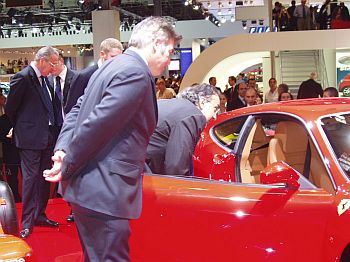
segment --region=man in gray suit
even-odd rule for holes
[[[157,126],[152,136],[149,144],[147,148],[147,155],[146,162],[153,173],[171,175],[192,175],[192,155],[197,142],[202,131],[207,122],[218,112],[220,102],[218,90],[213,86],[205,84],[201,84],[186,88],[177,95],[177,99],[170,99],[158,100],[158,106],[159,116]]]
[[[140,217],[141,208],[142,184],[141,174],[143,170],[147,145],[156,125],[157,117],[157,107],[155,95],[154,76],[161,74],[168,64],[177,42],[181,40],[181,36],[177,35],[172,26],[162,17],[149,17],[136,25],[129,41],[129,49],[122,54],[105,62],[98,71],[94,73],[89,82],[86,91],[66,117],[62,130],[55,147],[54,162],[53,168],[44,172],[47,181],[62,181],[62,193],[65,200],[71,203],[85,258],[85,261],[130,261],[128,240],[130,235],[129,220]]]

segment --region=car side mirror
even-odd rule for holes
[[[263,170],[261,171],[260,176],[260,180],[262,184],[284,184],[289,188],[295,190],[299,189],[300,185],[298,181],[300,177],[299,173],[294,169],[290,166],[284,162],[276,162],[269,165]]]

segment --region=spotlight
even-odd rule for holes
[[[247,28],[247,21],[246,20],[242,20],[242,25],[244,30],[248,29]]]
[[[233,22],[235,21],[235,17],[233,16],[232,15],[230,21]]]
[[[207,7],[210,8],[211,7],[211,3],[210,0],[207,4]]]
[[[264,25],[264,20],[259,20],[259,25],[262,25],[260,26]]]
[[[223,16],[221,19],[221,23],[223,24],[226,23],[226,18]]]
[[[232,2],[230,0],[228,3],[229,7],[232,7]]]

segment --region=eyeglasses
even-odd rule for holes
[[[51,62],[47,62],[53,67],[56,67],[60,65],[60,62],[55,63],[55,64]]]

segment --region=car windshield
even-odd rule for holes
[[[326,134],[329,141],[336,156],[340,165],[346,174],[350,177],[350,113],[346,114],[330,116],[323,118],[321,124],[323,129]]]

